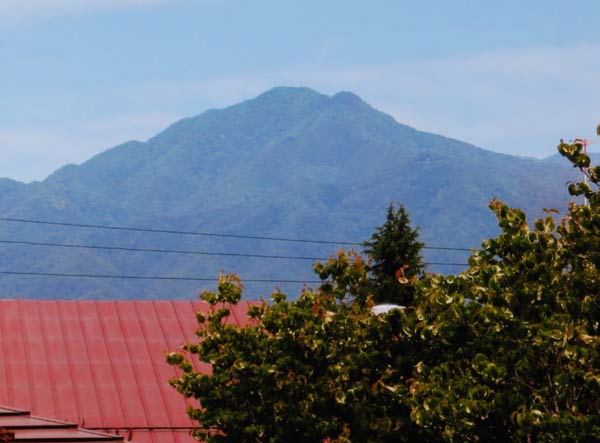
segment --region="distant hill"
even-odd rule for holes
[[[494,196],[536,215],[545,207],[566,208],[567,196],[563,183],[575,177],[573,170],[565,165],[493,153],[450,138],[418,131],[375,109],[348,91],[330,97],[306,88],[275,88],[255,98],[225,109],[209,111],[177,122],[145,143],[132,141],[105,151],[80,165],[65,165],[42,182],[25,184],[0,179],[0,217],[105,225],[341,241],[364,241],[384,220],[386,208],[393,199],[405,204],[415,225],[421,226],[422,238],[429,245],[451,247],[478,247],[482,239],[497,234],[496,221],[486,205]],[[314,279],[309,261],[107,251],[0,244],[0,271],[213,277],[221,270],[238,272],[242,278]],[[43,242],[280,255],[327,256],[335,252],[336,245],[281,242],[89,229],[0,221],[0,240],[23,240]],[[73,298],[189,298],[215,283],[45,277],[0,275],[0,297]],[[427,261],[465,262],[468,254],[461,252],[427,250]],[[247,283],[247,295],[252,298],[270,293],[275,284]],[[279,285],[295,296],[301,285]],[[445,273],[459,271],[459,267],[429,267]]]
[[[562,165],[569,165],[568,161],[562,156],[558,153],[557,153],[543,159],[543,161],[548,162],[554,163]],[[588,152],[588,154],[593,164],[597,165],[600,160],[600,153],[594,152]]]

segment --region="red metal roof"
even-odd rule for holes
[[[107,442],[122,441],[124,437],[91,431],[83,430],[79,428],[74,424],[36,417],[32,417],[28,411],[23,411],[6,408],[0,408],[0,427],[8,438],[6,431],[12,434],[8,441],[37,443],[46,442],[52,442],[56,443],[67,442],[79,442],[98,443]]]
[[[209,306],[203,302],[169,301],[50,301],[0,300],[0,404],[31,411],[36,415],[78,423],[82,427],[126,434],[136,442],[185,443],[195,441],[188,435],[193,424],[185,414],[186,402],[183,397],[167,384],[177,372],[165,363],[165,351],[178,350],[185,341],[194,341],[197,327],[196,316],[197,311],[207,312]],[[233,310],[232,321],[240,325],[246,325],[248,304],[242,303]]]

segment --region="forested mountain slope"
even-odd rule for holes
[[[415,225],[421,226],[422,239],[431,246],[478,247],[482,239],[497,233],[495,220],[486,205],[494,196],[536,215],[545,207],[565,208],[568,199],[564,184],[576,174],[566,165],[493,153],[453,139],[419,131],[399,123],[347,91],[330,97],[306,88],[275,88],[255,98],[222,110],[210,110],[199,115],[179,121],[146,142],[131,141],[106,151],[79,165],[66,165],[42,182],[26,184],[0,178],[0,217],[102,225],[132,226],[159,229],[345,241],[364,241],[385,218],[385,209],[393,199],[405,204]],[[219,271],[238,272],[242,278],[312,280],[311,260],[293,260],[150,253],[0,244],[0,271],[83,274],[216,277]],[[123,247],[325,257],[335,252],[337,246],[312,244],[78,228],[1,221],[0,240],[116,246]],[[0,297],[73,298],[189,298],[215,283],[0,275]],[[466,262],[467,253],[427,250],[427,261]],[[275,283],[247,283],[247,295],[253,298],[271,291]],[[280,285],[293,296],[302,285]],[[460,267],[436,267],[439,272],[458,272]]]

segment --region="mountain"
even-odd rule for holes
[[[386,208],[393,199],[404,203],[427,244],[448,247],[478,247],[482,240],[497,233],[496,221],[486,205],[494,196],[537,216],[545,206],[564,209],[568,200],[564,183],[576,177],[572,168],[548,162],[493,153],[457,140],[416,130],[375,109],[350,91],[327,96],[307,88],[277,88],[237,105],[179,121],[146,142],[131,141],[108,150],[79,165],[66,165],[41,182],[26,184],[0,179],[0,217],[9,218],[244,235],[361,242],[369,237],[375,226],[384,223]],[[0,271],[121,275],[216,277],[220,271],[237,272],[245,279],[314,279],[310,260],[293,260],[150,253],[0,244]],[[0,225],[0,240],[97,245],[133,248],[170,249],[236,253],[325,257],[335,253],[336,245],[285,242],[84,228],[3,221]],[[187,282],[0,275],[0,297],[71,298],[189,298],[215,283],[198,281]],[[427,261],[466,263],[467,252],[427,250]],[[246,283],[248,298],[270,293],[275,283]],[[293,296],[303,285],[287,284],[280,286]],[[444,272],[458,272],[461,267],[440,266],[429,268]]]
[[[565,160],[563,156],[558,153],[557,153],[543,159],[543,161],[548,162],[557,163],[555,164],[566,165]],[[591,160],[592,164],[597,165],[600,160],[600,153],[594,152],[588,152],[588,154]]]

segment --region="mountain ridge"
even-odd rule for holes
[[[423,240],[432,245],[474,247],[498,230],[486,205],[493,196],[538,215],[544,207],[565,207],[568,197],[563,184],[574,176],[572,170],[552,163],[494,153],[451,138],[419,131],[376,109],[351,92],[341,92],[330,97],[307,88],[278,87],[236,105],[179,120],[145,142],[130,141],[107,150],[78,165],[63,166],[41,182],[18,185],[0,180],[0,216],[96,224],[110,224],[165,229],[305,238],[336,238],[353,241],[365,241],[384,218],[386,206],[394,199],[406,205],[415,225],[421,226]],[[216,276],[220,270],[239,271],[243,277],[315,279],[308,264],[226,259],[210,261],[175,255],[130,255],[20,247],[12,246],[0,258],[0,268],[41,269],[67,273],[75,270],[138,275],[153,274]],[[26,238],[118,244],[182,249],[186,247],[248,251],[270,254],[331,255],[336,249],[234,241],[134,234],[115,236],[107,232],[78,229],[51,230],[40,226],[0,223],[0,238]],[[183,298],[195,295],[201,287],[169,282],[147,283],[116,281],[37,280],[6,276],[0,280],[0,293],[10,296],[78,298],[82,297],[141,298],[169,297]],[[428,251],[428,261],[466,261],[466,255]],[[266,286],[249,285],[250,296],[264,294]],[[557,179],[547,184],[549,175]],[[299,287],[284,287],[291,292]],[[10,261],[11,253],[19,259]]]

